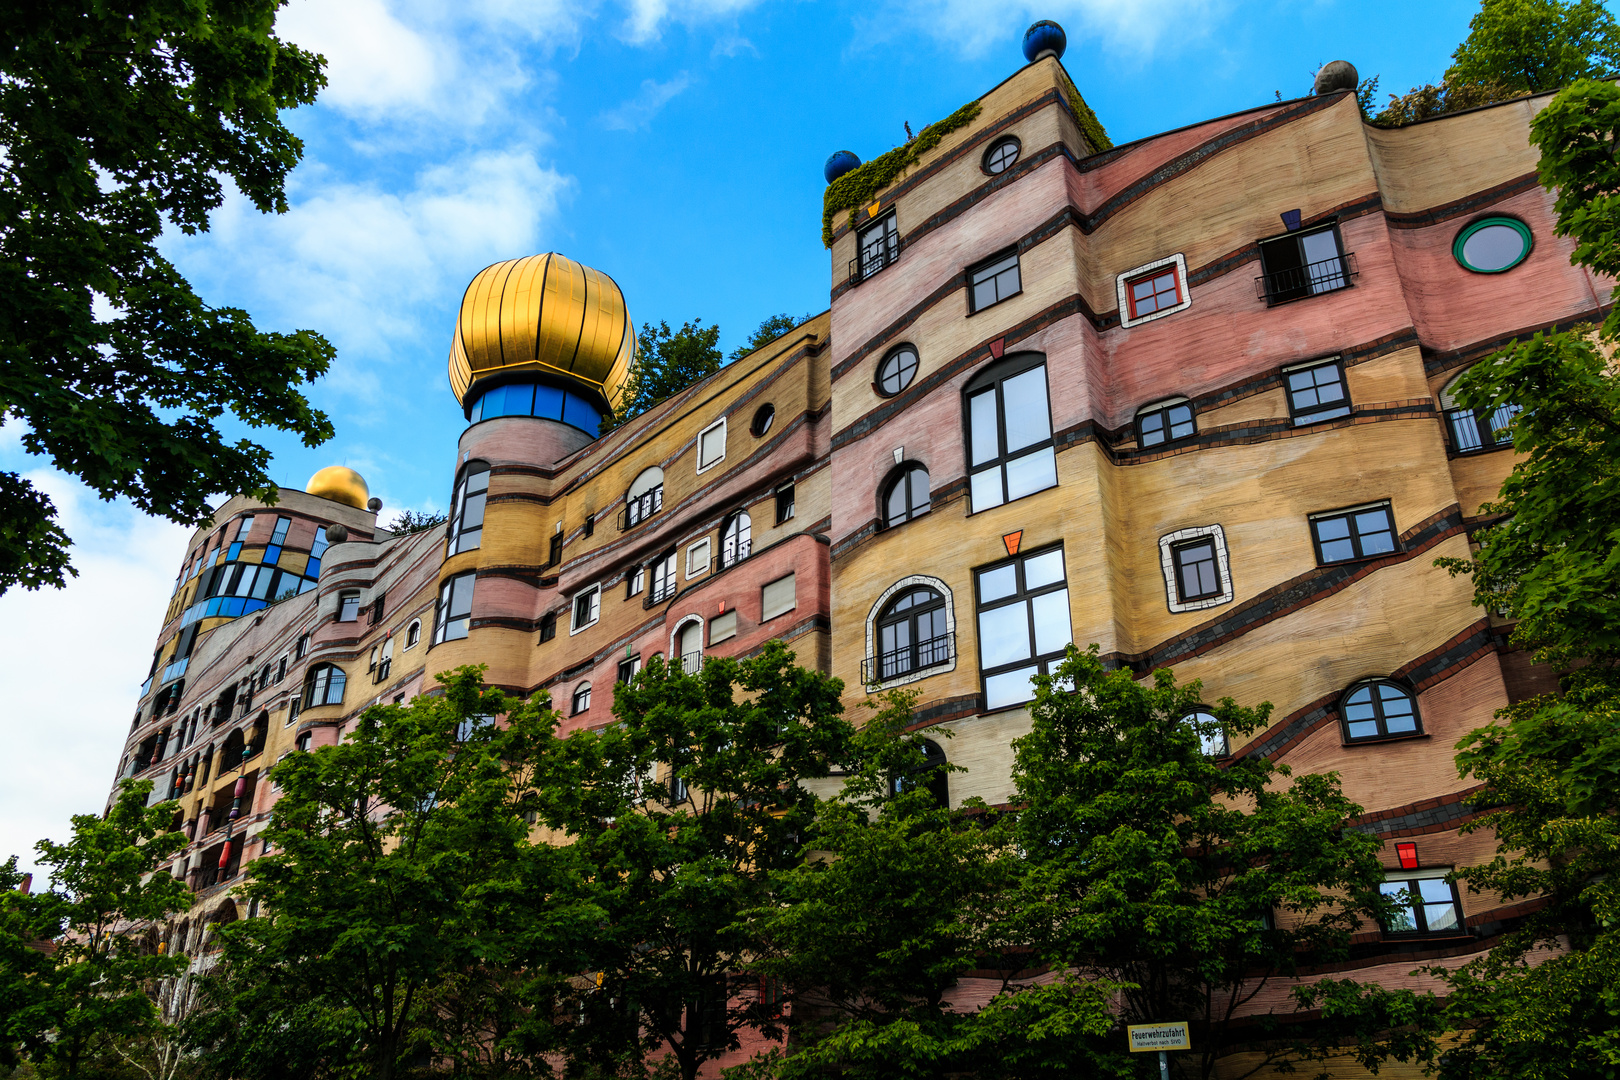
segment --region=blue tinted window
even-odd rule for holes
[[[561,420],[563,416],[564,392],[558,388],[542,385],[537,387],[534,404],[534,415],[545,418]]]

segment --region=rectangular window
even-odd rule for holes
[[[551,641],[556,635],[557,619],[556,613],[549,613],[541,617],[539,628],[539,642]]]
[[[1389,554],[1399,549],[1390,503],[1382,502],[1310,516],[1310,521],[1318,562],[1323,565]]]
[[[233,561],[238,558],[245,539],[251,531],[254,520],[254,515],[248,515],[242,518],[234,540],[227,551],[226,562]]]
[[[1181,290],[1176,266],[1173,264],[1126,282],[1126,291],[1130,318],[1137,319],[1176,306],[1181,302]]]
[[[673,596],[676,590],[676,559],[675,552],[671,551],[654,561],[651,567],[651,581],[648,599],[648,603],[656,603]]]
[[[796,609],[795,574],[791,574],[767,584],[762,589],[762,607],[761,622],[766,621]]]
[[[1216,545],[1212,537],[1203,538],[1178,544],[1172,547],[1178,596],[1183,603],[1219,595],[1223,592],[1217,567]]]
[[[1336,358],[1332,360],[1287,368],[1283,372],[1290,413],[1295,426],[1348,416],[1351,411],[1350,400],[1346,386],[1341,362]]]
[[[1352,258],[1343,252],[1337,226],[1329,226],[1306,232],[1298,232],[1258,243],[1263,274],[1257,281],[1257,293],[1269,306],[1348,287],[1356,273]]]
[[[1072,637],[1062,546],[1015,558],[976,572],[975,577],[980,663],[985,709],[992,710],[1018,704],[1033,698],[1032,676],[1050,673],[1051,666],[1061,659]]]
[[[271,538],[262,558],[262,562],[267,565],[274,565],[279,559],[290,524],[290,518],[277,517]]]
[[[1386,935],[1433,935],[1456,936],[1465,933],[1464,917],[1456,888],[1443,879],[1449,870],[1437,869],[1423,871],[1395,871],[1380,887],[1382,894],[1395,900],[1399,906],[1395,915],[1384,927]]]
[[[1019,257],[1016,251],[998,257],[969,271],[970,289],[969,293],[970,313],[977,312],[1011,297],[1021,292],[1021,282]]]
[[[1187,438],[1196,433],[1192,403],[1183,401],[1164,404],[1138,414],[1137,423],[1139,446],[1144,449]]]
[[[490,474],[488,465],[481,462],[472,464],[461,479],[453,496],[451,510],[448,517],[446,557],[479,547],[481,543],[481,532],[485,509]]]
[[[687,548],[685,577],[689,579],[707,573],[711,560],[711,541],[706,538],[693,544]]]
[[[369,608],[368,625],[375,625],[383,619],[385,608],[385,596],[378,596]]]
[[[981,388],[971,389],[967,398],[971,509],[976,513],[1057,485],[1045,367],[1044,363],[995,378]]]
[[[626,599],[641,594],[645,584],[645,567],[638,566],[626,575]]]
[[[1493,410],[1452,409],[1445,413],[1455,452],[1464,453],[1512,445],[1513,439],[1510,424],[1521,410],[1518,405],[1508,404]]]
[[[550,541],[547,566],[557,566],[562,562],[564,535],[559,531],[553,535]]]
[[[345,592],[340,594],[339,603],[338,621],[345,622],[358,621],[361,601],[359,592]]]
[[[859,279],[865,279],[893,264],[898,259],[899,245],[896,214],[892,211],[859,230]]]
[[[724,460],[726,449],[726,419],[721,420],[707,428],[699,434],[697,444],[698,455],[697,470],[699,474]]]
[[[795,486],[790,483],[777,489],[775,496],[775,523],[779,525],[793,517],[795,510]]]
[[[584,536],[589,537],[594,535],[594,530],[595,514],[588,514],[584,520],[583,533]]]
[[[709,621],[709,646],[713,646],[736,636],[737,630],[737,618],[735,610],[717,616]]]
[[[442,585],[436,604],[435,617],[434,644],[466,638],[468,633],[476,573],[468,572],[451,578]]]
[[[283,680],[287,672],[288,664],[288,658],[284,655],[278,662],[276,673],[274,677],[274,682],[278,683]]]
[[[641,668],[641,661],[639,656],[633,656],[620,661],[617,667],[617,681],[623,683],[631,683]]]
[[[572,611],[571,633],[576,633],[594,624],[599,616],[600,588],[594,586],[574,596]]]

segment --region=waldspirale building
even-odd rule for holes
[[[1211,742],[1212,755],[1268,755],[1301,771],[1335,771],[1366,814],[1350,825],[1382,838],[1391,887],[1418,897],[1401,923],[1356,940],[1358,977],[1404,983],[1417,962],[1457,965],[1482,952],[1523,910],[1443,883],[1446,870],[1489,857],[1493,838],[1457,832],[1473,811],[1451,760],[1457,740],[1502,707],[1553,686],[1435,558],[1467,556],[1479,513],[1511,468],[1510,409],[1486,416],[1457,408],[1448,389],[1466,368],[1518,336],[1595,319],[1614,283],[1571,265],[1526,135],[1544,95],[1387,130],[1363,122],[1348,64],[1325,68],[1315,92],[1110,148],[1061,63],[1061,40],[961,112],[890,182],[830,216],[830,309],[620,427],[598,435],[632,364],[635,334],[626,298],[609,275],[551,253],[485,268],[466,289],[450,346],[450,384],[468,427],[441,459],[450,522],[406,535],[385,532],[359,475],[329,468],[273,505],[232,498],[189,543],[117,774],[156,779],[153,801],[176,797],[189,843],[171,867],[202,895],[174,947],[195,947],[204,922],[237,916],[232,890],[275,801],[265,773],[283,755],[338,741],[366,707],[423,693],[438,673],[472,662],[510,692],[549,691],[568,729],[609,725],[614,687],[655,655],[693,667],[707,655],[746,655],[774,637],[842,680],[850,709],[886,687],[912,687],[932,753],[962,768],[938,783],[948,801],[1008,802],[1012,741],[1029,729],[1030,680],[1076,643],[1142,673],[1168,665],[1216,699],[1274,703],[1271,726],[1238,746]],[[828,162],[830,182],[860,163],[844,151]]]

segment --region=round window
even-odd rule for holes
[[[1004,172],[1017,162],[1020,154],[1020,141],[1013,137],[1008,137],[994,143],[985,155],[983,163],[984,170],[992,175]]]
[[[882,396],[892,396],[904,390],[913,380],[919,365],[917,353],[911,345],[903,345],[887,354],[879,367],[877,375],[877,387]]]
[[[1467,269],[1481,273],[1499,273],[1515,267],[1530,254],[1533,244],[1531,232],[1525,224],[1517,219],[1502,217],[1491,217],[1474,222],[1459,233],[1454,243],[1453,253],[1458,262]]]
[[[774,422],[775,412],[773,404],[766,403],[756,411],[751,424],[751,433],[756,437],[761,437],[769,431]]]

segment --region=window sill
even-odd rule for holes
[[[1356,739],[1342,738],[1342,745],[1347,747],[1408,741],[1425,740],[1433,738],[1428,732],[1419,732],[1377,736]]]
[[[1391,551],[1378,554],[1328,562],[1318,562],[1318,568],[1327,568],[1354,565],[1374,562],[1383,559],[1404,554],[1404,548],[1397,548]]]

